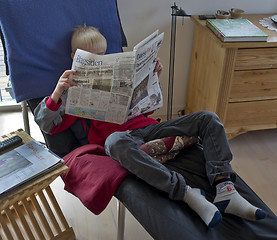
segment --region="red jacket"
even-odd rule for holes
[[[95,120],[90,120],[90,127],[88,131],[88,139],[89,143],[94,144],[98,144],[103,146],[107,137],[111,134],[118,131],[123,131],[136,129],[144,127],[149,125],[159,123],[156,120],[151,118],[144,115],[140,115],[122,124],[118,124],[101,121]],[[86,122],[84,118],[74,116],[65,114],[62,117],[63,120],[61,124],[54,126],[51,132],[51,135],[61,132],[69,128],[77,119],[81,119],[84,130],[86,132]],[[50,110],[55,111],[62,105],[62,99],[57,104],[53,101],[51,97],[46,98],[46,105]]]

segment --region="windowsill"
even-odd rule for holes
[[[8,101],[4,101],[0,102],[0,112],[9,111],[21,111],[21,103],[16,103],[16,101],[15,100],[12,100]]]

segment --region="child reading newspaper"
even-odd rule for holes
[[[205,111],[194,113],[160,123],[153,119],[141,114],[127,121],[122,124],[118,124],[79,117],[65,114],[65,102],[68,89],[79,84],[72,80],[70,76],[76,72],[75,70],[67,70],[61,76],[53,93],[42,101],[34,111],[36,121],[44,132],[55,134],[70,128],[81,145],[92,143],[103,145],[105,144],[106,153],[128,170],[158,189],[167,192],[170,198],[174,200],[181,200],[190,206],[201,218],[208,227],[216,227],[220,222],[222,218],[221,212],[233,214],[251,220],[256,220],[266,218],[266,213],[262,210],[257,208],[241,197],[234,187],[235,174],[230,164],[232,156],[225,133],[224,128],[218,117],[213,113]],[[207,175],[211,184],[215,186],[217,193],[214,200],[214,204],[206,200],[203,192],[199,189],[188,186],[183,176],[177,172],[169,170],[161,163],[153,158],[142,150],[140,146],[149,141],[156,139],[179,135],[185,135],[200,138],[202,142],[206,163]],[[106,50],[106,40],[95,28],[84,26],[79,26],[74,30],[72,38],[72,56],[74,55],[77,48],[96,54],[104,54]],[[162,66],[158,58],[156,57],[154,71],[159,76],[162,70]]]

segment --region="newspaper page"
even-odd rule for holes
[[[153,72],[156,64],[154,60],[157,56],[158,51],[161,45],[164,36],[164,32],[158,35],[158,30],[134,47],[134,51],[136,51],[135,81],[133,94],[131,102],[127,120],[128,120],[141,114],[147,113],[157,109],[163,106],[163,101],[162,94],[157,73]]]
[[[72,67],[77,72],[72,75],[72,78],[79,86],[69,88],[66,103],[65,113],[86,118],[121,124],[134,117],[143,113],[149,112],[162,106],[162,95],[157,74],[153,74],[155,63],[153,62],[162,41],[163,34],[157,36],[157,31],[135,46],[134,51],[104,55],[97,55],[78,49],[74,56]]]
[[[76,70],[76,73],[71,77],[79,86],[69,88],[66,104],[66,113],[77,116],[87,118],[99,120],[121,124],[125,122],[129,107],[133,90],[134,82],[135,52],[129,52],[104,55],[97,55],[78,49],[77,48],[73,61],[72,69]]]
[[[13,189],[33,179],[39,175],[46,173],[62,165],[63,160],[54,154],[40,143],[35,141],[31,141],[8,152],[0,156],[0,197],[6,194],[5,193],[9,192]]]

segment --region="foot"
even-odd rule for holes
[[[192,188],[188,187],[184,199],[185,202],[198,214],[208,227],[212,228],[217,226],[221,221],[222,220],[222,216],[220,212],[215,205],[210,202],[206,200],[205,195],[203,191],[197,188]]]
[[[256,207],[251,204],[238,193],[235,188],[233,182],[229,181],[225,181],[216,185],[216,188],[217,194],[214,200],[214,204],[217,206],[221,213],[227,213],[235,215],[248,220],[255,220],[264,219],[267,215],[267,213],[261,209],[260,209]]]

